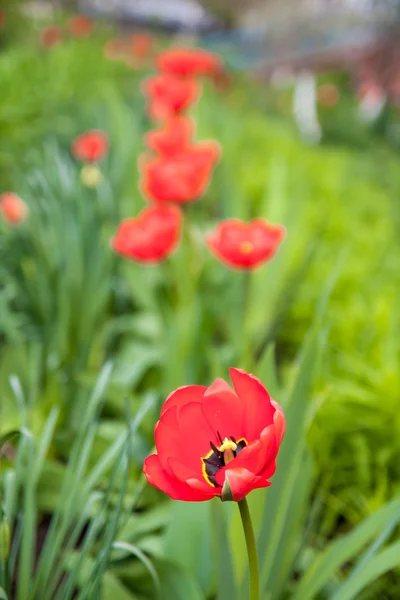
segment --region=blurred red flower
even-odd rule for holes
[[[222,71],[222,62],[220,58],[214,54],[199,48],[172,48],[159,55],[157,62],[157,66],[161,72],[170,74],[176,76],[183,77],[205,75],[214,76]]]
[[[336,105],[340,99],[340,92],[337,86],[331,83],[326,83],[321,85],[320,85],[317,91],[317,96],[319,103],[323,106],[328,108],[332,107]]]
[[[145,136],[145,141],[148,147],[163,156],[170,156],[185,149],[189,146],[194,130],[194,124],[189,118],[179,115],[174,115],[167,118],[162,128],[148,132]]]
[[[215,74],[212,78],[215,87],[219,92],[224,93],[228,92],[232,85],[232,80],[231,76],[227,70],[222,70]]]
[[[149,98],[149,114],[152,119],[162,119],[185,110],[194,102],[197,100],[199,93],[199,87],[195,80],[189,79],[184,80],[170,75],[160,74],[145,80],[143,87],[143,91]]]
[[[154,205],[144,209],[136,218],[125,220],[120,224],[116,235],[112,243],[113,249],[123,256],[142,263],[156,263],[168,257],[175,249],[178,244],[181,232],[182,216],[180,209],[173,205]]]
[[[25,221],[29,213],[29,209],[23,200],[19,196],[12,192],[4,192],[0,197],[0,212],[2,216],[7,223],[11,225],[17,225]]]
[[[80,38],[89,36],[93,29],[94,25],[93,20],[88,17],[84,15],[78,15],[71,18],[68,23],[69,33],[74,37]]]
[[[130,41],[130,54],[137,58],[144,59],[149,57],[152,53],[154,49],[154,39],[150,34],[146,33],[138,33],[131,36]]]
[[[104,46],[104,56],[109,60],[114,60],[112,61],[120,60],[124,59],[126,55],[127,45],[125,40],[121,38],[115,38],[107,41]]]
[[[149,200],[159,202],[169,202],[184,203],[194,201],[204,194],[210,180],[213,168],[220,155],[220,148],[217,142],[200,142],[172,155],[167,157],[163,156],[152,159],[145,158],[140,165],[142,172],[142,190]]]
[[[54,47],[61,43],[63,37],[63,33],[61,28],[57,25],[49,26],[42,30],[40,37],[42,45],[48,48]]]
[[[157,453],[146,458],[143,469],[148,482],[174,499],[186,501],[203,501],[218,496],[225,500],[241,501],[251,490],[270,486],[269,480],[275,472],[275,462],[285,430],[285,420],[281,407],[272,399],[259,379],[240,369],[231,368],[230,374],[234,387],[234,391],[223,379],[218,379],[210,386],[192,385],[179,388],[168,397],[161,410],[160,419],[155,427],[155,442]]]
[[[75,158],[90,163],[96,162],[102,159],[107,153],[109,144],[107,135],[103,132],[98,130],[90,130],[77,137],[74,141],[72,147],[72,153]]]
[[[4,10],[0,9],[0,29],[4,27],[6,20],[6,12]]]
[[[248,223],[242,221],[237,219],[229,219],[218,224],[216,231],[205,239],[211,251],[225,264],[230,267],[238,269],[252,269],[259,266],[274,256],[277,251],[279,246],[285,235],[285,228],[280,225],[272,225],[263,219],[255,219]]]

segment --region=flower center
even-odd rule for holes
[[[254,246],[252,242],[248,241],[244,241],[240,243],[239,249],[242,254],[249,254],[254,250]]]
[[[222,439],[218,432],[218,437],[220,442],[220,446],[215,446],[212,441],[210,444],[211,449],[206,456],[201,457],[202,465],[202,472],[207,483],[213,487],[221,487],[216,481],[216,474],[220,469],[231,462],[248,443],[244,437],[236,441],[234,437],[226,438]]]

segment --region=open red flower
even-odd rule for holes
[[[270,486],[269,480],[275,471],[275,462],[285,429],[285,420],[281,407],[271,398],[259,379],[240,369],[231,368],[230,374],[234,387],[234,391],[223,379],[218,379],[209,387],[194,385],[182,387],[170,394],[162,408],[160,418],[155,427],[155,442],[157,453],[145,459],[144,472],[148,482],[174,499],[186,501],[203,501],[218,496],[225,500],[241,501],[251,490]]]
[[[71,18],[68,23],[69,32],[73,37],[80,38],[89,36],[93,29],[94,25],[93,20],[88,17],[84,15],[78,15]]]
[[[181,211],[177,206],[169,205],[164,206],[154,205],[143,210],[136,218],[128,219],[122,222],[112,243],[113,249],[123,256],[142,263],[156,263],[168,257],[175,249],[178,244],[181,235],[182,217]]]
[[[23,222],[27,217],[29,213],[29,209],[23,200],[13,192],[6,192],[0,196],[0,212],[2,216],[7,223],[11,225],[17,225]]]
[[[142,173],[142,191],[150,200],[158,202],[171,202],[184,203],[194,201],[204,194],[210,180],[213,168],[219,157],[220,151],[219,145],[214,141],[197,143],[177,153],[167,157],[163,156],[148,160],[143,160],[141,165]]]
[[[146,145],[162,156],[170,156],[188,148],[193,134],[194,126],[193,122],[187,117],[180,115],[173,115],[168,118],[162,128],[157,130],[151,131],[145,135],[145,139]]]
[[[195,80],[189,79],[183,80],[172,75],[160,74],[145,80],[143,87],[143,91],[149,96],[149,106],[148,108],[150,117],[154,119],[163,119],[171,115],[184,111],[198,98],[199,92],[199,87]]]
[[[61,43],[63,37],[63,33],[61,28],[57,25],[49,26],[42,30],[40,37],[42,45],[48,48],[54,47]]]
[[[90,163],[97,162],[103,158],[107,153],[109,144],[107,135],[104,132],[96,130],[90,130],[77,137],[73,143],[72,148],[72,153],[75,158]]]
[[[252,269],[259,266],[274,256],[281,242],[285,236],[285,228],[280,225],[272,225],[263,219],[255,219],[248,223],[242,221],[237,219],[230,219],[219,223],[215,232],[207,237],[206,241],[211,251],[225,264],[230,267],[240,269]]]
[[[174,48],[166,51],[158,56],[157,65],[160,71],[180,77],[207,75],[214,76],[222,70],[222,62],[220,58],[214,54],[199,48]]]

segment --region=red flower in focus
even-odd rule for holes
[[[196,200],[204,193],[209,183],[213,168],[219,157],[221,147],[215,142],[201,142],[175,154],[167,157],[162,156],[154,159],[146,160],[140,165],[142,170],[142,191],[150,200],[158,202],[171,202],[184,203]]]
[[[153,205],[143,210],[136,218],[128,219],[122,222],[112,243],[114,250],[123,256],[142,263],[156,263],[168,257],[175,249],[180,239],[182,216],[180,209],[176,206],[170,205],[163,206]]]
[[[74,37],[80,38],[88,36],[92,32],[94,25],[93,21],[88,17],[84,15],[79,15],[71,18],[68,23],[69,33]]]
[[[27,217],[29,213],[29,209],[23,200],[18,196],[12,192],[6,192],[0,196],[0,212],[6,222],[11,225],[17,225],[23,222]]]
[[[211,251],[224,263],[230,267],[240,269],[252,269],[260,265],[273,257],[285,235],[285,228],[280,225],[272,225],[263,219],[255,219],[249,223],[236,219],[230,219],[219,223],[215,232],[207,237],[207,243]]]
[[[179,388],[168,397],[161,411],[161,416],[155,428],[155,442],[157,453],[146,458],[143,469],[148,482],[174,499],[186,501],[203,501],[218,496],[225,500],[241,501],[251,490],[270,486],[269,478],[275,473],[275,461],[285,430],[285,420],[281,407],[271,398],[259,379],[240,369],[231,368],[230,372],[234,390],[222,379],[218,379],[209,387],[194,385]]]
[[[161,74],[147,79],[144,83],[143,89],[149,98],[149,114],[152,119],[162,119],[185,110],[198,98],[199,92],[199,85],[192,79],[183,80],[173,76],[164,74]]]
[[[222,61],[218,56],[207,51],[197,48],[174,48],[164,52],[158,57],[157,66],[161,72],[170,74],[175,76],[182,77],[205,75],[214,76],[222,70]]]
[[[63,38],[63,34],[62,30],[59,26],[53,25],[46,28],[42,30],[40,38],[42,45],[48,48],[54,47],[61,43]]]
[[[139,34],[132,35],[130,41],[130,51],[131,55],[137,58],[143,59],[148,58],[151,54],[154,48],[154,40],[152,36],[146,33],[137,33]]]
[[[79,136],[75,140],[72,147],[72,153],[75,158],[90,163],[96,162],[102,159],[106,154],[108,150],[108,138],[105,133],[95,130],[90,130]]]
[[[188,117],[177,115],[169,117],[162,128],[158,130],[151,131],[145,135],[145,141],[148,147],[149,147],[162,156],[170,156],[188,148],[190,142],[193,134],[194,126],[193,122]]]

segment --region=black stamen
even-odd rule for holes
[[[215,460],[212,460],[213,457],[208,458],[210,459],[203,459],[206,464],[211,465],[219,466],[220,464],[219,460],[217,463]]]
[[[203,461],[205,469],[207,481],[215,487],[222,487],[216,480],[216,476],[219,470],[225,466],[224,452],[218,449],[218,448],[214,443],[210,441],[210,447],[212,451],[208,456],[201,459]],[[237,442],[235,437],[231,436],[230,438],[236,446],[236,450],[232,451],[234,458],[238,455],[243,448],[247,446],[247,442],[245,439],[241,439]],[[216,432],[222,447],[223,441],[219,432]]]
[[[210,442],[210,446],[214,453],[215,452],[218,456],[220,455],[220,451],[218,449],[213,443],[214,442]]]

